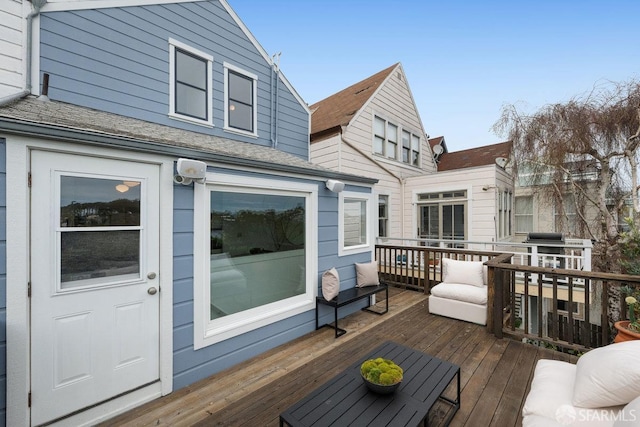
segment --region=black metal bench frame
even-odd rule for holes
[[[324,297],[320,296],[316,297],[316,330],[326,326],[334,328],[335,332],[335,338],[345,334],[346,330],[338,327],[338,308],[342,307],[365,298],[369,298],[369,305],[361,310],[366,311],[379,315],[384,314],[388,312],[388,284],[381,282],[378,286],[355,287],[341,291],[334,299],[327,301]],[[319,326],[319,305],[326,305],[334,308],[334,325],[327,323]],[[379,311],[370,309],[371,305],[371,296],[384,291],[385,297],[386,307],[384,311]]]

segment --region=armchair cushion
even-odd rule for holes
[[[479,305],[487,305],[487,287],[485,286],[479,287],[466,284],[443,282],[433,287],[429,293],[434,296],[451,300],[462,301]]]
[[[455,260],[447,258],[442,258],[442,282],[449,283],[454,283],[471,285],[479,287],[485,286],[485,283],[483,269],[483,262],[479,261],[467,261]]]

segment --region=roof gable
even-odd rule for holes
[[[439,156],[438,171],[447,171],[474,167],[485,166],[495,164],[495,159],[501,157],[510,158],[512,144],[510,140],[506,142],[454,152],[446,152]]]
[[[399,62],[389,67],[310,106],[312,115],[311,138],[313,142],[314,136],[325,134],[333,130],[337,130],[342,126],[348,125],[353,118],[376,92],[393,71],[399,66]]]

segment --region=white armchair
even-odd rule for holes
[[[429,313],[440,315],[483,325],[487,324],[487,271],[482,261],[465,261],[443,258],[441,262],[441,274],[442,282],[431,289],[428,305]]]

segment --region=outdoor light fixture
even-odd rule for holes
[[[326,181],[326,188],[333,192],[338,193],[342,192],[344,189],[345,185],[342,181],[335,180],[330,179]]]
[[[206,172],[207,166],[205,162],[183,158],[179,158],[177,162],[177,175],[174,176],[174,182],[189,186],[192,182],[203,183],[205,182]]]

